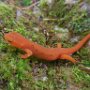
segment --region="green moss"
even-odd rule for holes
[[[83,90],[83,89],[83,84],[85,89],[87,86],[87,90],[88,90],[88,87],[90,87],[90,83],[89,85],[90,79],[90,75],[86,73],[86,72],[81,70],[76,66],[74,66],[72,70],[73,70],[74,79],[77,84],[78,82],[81,87],[82,85],[81,89],[82,87],[82,90]],[[88,47],[87,48],[83,48],[78,52],[77,53],[77,54],[80,58],[82,64],[86,67],[90,67],[90,51]],[[82,83],[82,81],[83,81],[83,82]]]
[[[90,29],[90,18],[88,17],[84,17],[86,18],[81,18],[77,20],[73,21],[75,22],[70,22],[70,25],[73,29],[74,27],[74,32],[77,33],[86,32],[84,31],[89,31]]]
[[[5,3],[0,2],[0,21],[1,21],[0,25],[0,29],[3,27],[12,28],[15,23],[14,16],[15,12],[13,12],[13,8],[8,5],[4,4]]]
[[[81,83],[82,86],[82,84],[88,86],[89,88],[90,84],[89,86],[90,79],[90,75],[82,71],[77,67],[74,67],[73,70],[73,72],[75,79],[74,79],[76,83]],[[83,81],[83,82],[82,83],[82,81]]]
[[[73,30],[74,33],[78,33],[89,30],[90,28],[90,19],[87,15],[87,12],[83,10],[84,11],[80,11],[80,4],[81,2],[76,3],[75,5],[71,5],[70,7],[70,5],[66,5],[65,2],[65,0],[55,0],[52,6],[52,8],[49,8],[48,4],[47,6],[46,6],[43,4],[44,8],[43,6],[42,12],[43,10],[45,14],[44,13],[45,17],[48,17],[52,19],[49,19],[53,22],[57,23],[60,27],[65,28],[67,27],[68,29]],[[52,20],[53,17],[55,20]],[[47,4],[46,2],[42,2],[45,3]]]
[[[27,6],[31,4],[32,2],[32,0],[22,0],[22,4],[23,6]]]
[[[10,6],[5,4],[1,2],[0,3],[0,16],[3,16],[12,15],[12,8],[10,8]]]

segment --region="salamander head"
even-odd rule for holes
[[[18,48],[23,48],[21,47],[25,46],[26,40],[23,36],[16,32],[11,32],[4,35],[5,40],[13,46],[14,46]]]

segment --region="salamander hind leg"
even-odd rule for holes
[[[27,58],[32,55],[32,51],[28,49],[24,49],[25,53],[24,55],[20,55],[22,56],[20,57],[24,59]]]
[[[75,59],[68,55],[64,54],[60,56],[60,59],[65,59],[70,61],[75,64],[75,63],[79,62],[75,60]]]

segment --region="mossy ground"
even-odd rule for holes
[[[35,57],[29,57],[29,58],[24,60],[20,58],[20,53],[24,53],[22,51],[18,49],[11,46],[4,40],[2,32],[0,32],[0,89],[5,90],[89,90],[90,86],[90,75],[83,71],[79,69],[78,64],[77,65],[73,65],[73,64],[67,61],[58,60],[53,62],[48,62],[38,59]],[[37,19],[33,18],[32,17],[32,13],[29,12],[28,15],[30,15],[29,17],[21,16],[17,22],[15,16],[16,16],[15,11],[16,13],[15,8],[9,8],[9,6],[2,3],[1,5],[0,3],[0,20],[2,21],[0,24],[0,31],[4,30],[5,31],[16,31],[20,33],[29,39],[32,39],[32,41],[37,42],[42,45],[46,46],[46,37],[41,30],[45,27],[47,27],[46,30],[50,29],[51,31],[46,31],[51,33],[52,30],[52,24],[54,25],[54,23],[52,23],[49,22],[49,27],[48,24],[44,22],[42,23],[42,27],[40,27],[37,21]],[[73,55],[71,56],[78,60],[85,66],[86,66],[90,67],[90,47],[89,47],[86,45],[79,51]],[[69,41],[67,42],[63,42],[63,46],[66,47],[70,47],[74,45],[74,43],[72,43]],[[36,27],[37,25],[40,30],[39,32],[34,31],[33,27]],[[59,41],[55,41],[50,44],[54,44],[58,42]],[[84,37],[84,34],[82,34],[80,35]],[[88,30],[87,34],[90,33]],[[30,18],[30,20],[27,19]],[[51,25],[51,28],[50,26]]]

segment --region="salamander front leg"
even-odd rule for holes
[[[59,43],[57,43],[57,48],[61,48],[63,46]]]
[[[61,55],[60,58],[61,59],[65,59],[70,61],[75,64],[75,63],[79,62],[75,60],[75,59],[68,55],[64,54],[65,55]]]
[[[24,50],[26,54],[22,55],[21,54],[21,58],[25,59],[26,58],[27,58],[32,55],[32,51],[28,49],[24,49]]]

